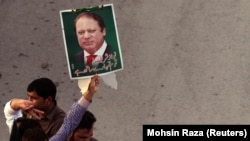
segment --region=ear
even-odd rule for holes
[[[104,28],[102,32],[103,33],[103,37],[107,36],[106,35],[106,28]]]
[[[47,99],[46,97],[46,102],[47,104],[51,104],[53,101],[53,100],[51,96],[50,95]]]

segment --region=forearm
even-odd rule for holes
[[[12,99],[10,102],[10,106],[13,110],[18,111],[16,110],[20,110],[19,103],[18,105],[19,100],[17,99]]]

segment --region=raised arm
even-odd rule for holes
[[[91,78],[88,89],[82,96],[78,101],[78,102],[73,104],[70,111],[68,112],[60,129],[59,130],[49,141],[62,141],[67,139],[69,135],[73,132],[80,122],[82,117],[84,114],[89,105],[90,104],[95,93],[97,92],[99,83],[99,77],[100,76],[96,75],[95,76]]]

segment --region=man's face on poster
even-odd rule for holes
[[[76,27],[76,32],[78,40],[78,42],[81,48],[87,51],[88,53],[93,54],[100,48],[104,41],[104,38],[106,34],[106,30],[104,28],[102,31],[97,21],[90,17],[88,17],[84,16],[79,19],[78,20],[75,25]]]

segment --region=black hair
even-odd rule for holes
[[[30,128],[25,131],[22,137],[22,141],[48,141],[48,137],[44,131],[43,132],[42,128],[36,127],[32,127],[34,128]]]
[[[39,78],[34,80],[28,85],[27,90],[29,92],[33,92],[34,90],[37,94],[45,99],[49,97],[50,95],[55,103],[56,100],[54,99],[56,98],[56,94],[57,90],[56,91],[56,86],[53,82],[53,81],[48,78]]]
[[[94,123],[96,122],[96,119],[94,115],[90,111],[86,111],[83,116],[81,120],[81,121],[76,129],[76,130],[79,129],[84,129],[82,128],[87,129],[88,129],[88,130],[92,128]]]
[[[94,115],[90,111],[86,111],[83,116],[80,123],[79,123],[78,127],[74,130],[73,135],[71,135],[69,139],[70,141],[74,141],[74,137],[75,131],[79,130],[80,129],[87,129],[89,131],[92,127],[93,129],[93,126],[96,121],[96,119]]]
[[[16,120],[19,130],[20,134],[23,135],[23,134],[27,129],[35,127],[40,127],[41,129],[41,126],[37,120],[33,119],[25,118],[26,117],[22,117],[17,119]]]
[[[74,28],[76,24],[76,23],[80,18],[85,16],[88,17],[89,17],[97,21],[99,26],[100,26],[102,32],[105,28],[105,24],[103,18],[99,15],[93,12],[83,12],[79,14],[78,15],[75,19],[74,22]],[[75,30],[76,32],[76,27]]]
[[[26,130],[32,128],[36,127],[41,128],[41,126],[37,120],[33,119],[31,119],[23,117],[18,117],[20,118],[15,119],[13,123],[12,130],[10,136],[10,141],[21,141],[21,139]]]

